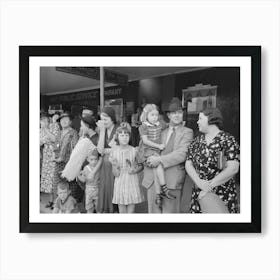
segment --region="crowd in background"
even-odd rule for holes
[[[44,206],[54,213],[135,213],[135,206],[147,200],[147,213],[179,213],[186,209],[185,213],[239,213],[235,176],[239,171],[239,159],[240,151],[239,146],[234,136],[223,130],[223,117],[218,108],[207,108],[200,113],[197,121],[199,132],[198,136],[194,137],[192,129],[185,126],[181,101],[177,98],[173,98],[165,112],[166,122],[155,104],[147,104],[133,114],[130,122],[117,123],[114,109],[109,106],[104,107],[97,119],[89,108],[84,108],[81,115],[75,118],[68,112],[49,114],[41,112],[40,121],[40,192],[48,195],[48,203]],[[184,188],[191,188],[189,204],[182,208]]]

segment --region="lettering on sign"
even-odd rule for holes
[[[49,102],[53,104],[64,102],[83,101],[87,100],[98,99],[100,94],[100,90],[96,88],[96,90],[89,91],[85,91],[68,94],[62,94],[53,96],[49,96]],[[114,97],[118,96],[118,97],[122,95],[122,88],[118,87],[117,88],[113,88],[105,89],[104,93],[105,97]]]

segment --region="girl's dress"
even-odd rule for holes
[[[42,148],[43,146],[42,153],[41,174],[40,187],[40,191],[46,193],[51,193],[55,191],[54,177],[55,171],[55,162],[53,161],[55,157],[55,152],[54,154],[55,146],[55,142],[52,142],[48,137],[45,130],[44,129],[40,129],[40,143]],[[57,139],[59,136],[60,132],[59,125],[57,127],[51,126],[50,127],[50,131]]]
[[[78,140],[78,136],[77,131],[70,127],[63,130],[62,129],[60,140],[59,138],[57,149],[57,157],[61,158],[62,162],[56,163],[56,170],[54,178],[55,184],[57,189],[57,185],[61,179],[61,173],[64,169],[70,157],[71,153],[75,146]],[[82,197],[83,194],[76,181],[72,181],[68,183],[71,191],[71,195],[78,201],[80,201]]]
[[[196,171],[201,179],[206,180],[211,180],[222,171],[220,164],[221,160],[221,154],[227,160],[235,160],[239,161],[240,148],[237,142],[233,136],[221,130],[209,145],[206,143],[204,134],[197,136],[190,145],[187,152],[187,160],[191,160]],[[238,208],[236,186],[234,178],[231,178],[230,180],[223,184],[214,188],[213,192],[219,196],[226,205],[230,213],[236,213],[240,210]],[[198,197],[201,191],[199,188],[194,185],[192,192],[191,208],[190,213],[201,213],[201,210]]]
[[[112,172],[112,165],[110,161],[109,160],[109,155],[105,154],[103,158],[102,164],[100,168],[100,183],[98,200],[97,207],[97,212],[104,213],[112,213],[118,209],[117,207],[114,207],[112,202],[114,186],[114,176]],[[104,148],[112,148],[108,145],[113,138],[115,134],[117,128],[116,124],[111,133],[109,136],[106,129]]]
[[[135,204],[143,202],[144,198],[143,194],[140,189],[139,185],[138,174],[128,174],[128,163],[125,161],[129,160],[132,164],[135,160],[136,154],[136,149],[129,145],[127,149],[123,149],[119,146],[117,146],[112,149],[110,156],[110,160],[117,160],[120,167],[120,176],[115,178],[114,187],[113,203],[118,204],[124,205]]]

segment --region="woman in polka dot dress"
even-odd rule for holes
[[[220,111],[215,108],[209,108],[200,113],[198,123],[199,130],[202,134],[196,137],[187,149],[186,170],[195,183],[193,187],[190,213],[236,213],[240,210],[238,208],[236,186],[234,176],[239,170],[239,161],[240,149],[238,144],[234,137],[228,133],[221,130],[223,123],[223,119]]]

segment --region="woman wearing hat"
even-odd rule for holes
[[[195,183],[192,193],[191,210],[192,213],[238,213],[236,188],[234,176],[239,170],[239,157],[240,151],[238,143],[232,135],[222,130],[223,120],[221,113],[218,108],[207,108],[199,114],[198,127],[201,135],[197,136],[188,148],[186,164],[186,170]]]
[[[48,113],[42,113],[40,117],[40,145],[42,148],[42,155],[41,160],[42,158],[41,169],[40,190],[41,192],[50,194],[50,201],[47,207],[50,207],[52,204],[54,199],[55,185],[53,179],[55,172],[55,163],[53,162],[55,155],[54,151],[55,147],[55,143],[58,139],[60,130],[59,129],[55,129],[50,125],[50,121]]]
[[[109,213],[118,212],[118,207],[112,203],[114,186],[114,177],[112,171],[112,165],[109,160],[109,155],[112,147],[116,145],[115,139],[115,135],[117,127],[115,109],[114,111],[113,107],[108,106],[103,108],[101,112],[100,119],[98,122],[99,132],[99,144],[98,142],[99,151],[104,155],[102,164],[100,172],[100,185],[98,203],[97,207],[97,211],[101,213]]]
[[[60,139],[59,139],[56,152],[57,155],[54,161],[56,162],[56,174],[55,178],[56,186],[58,183],[61,179],[61,172],[62,172],[70,157],[71,153],[75,146],[78,140],[78,135],[76,131],[71,127],[72,115],[67,112],[62,114],[59,118],[60,124],[62,128]],[[74,182],[69,183],[72,195],[75,199],[80,200],[81,196],[78,185]]]

